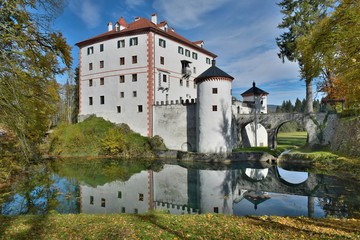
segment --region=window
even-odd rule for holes
[[[216,88],[212,88],[212,92],[213,94],[217,94],[218,93],[218,89]]]
[[[100,85],[104,85],[104,78],[100,78]]]
[[[121,113],[121,106],[117,106],[117,113]]]
[[[163,81],[165,84],[167,81],[167,75],[163,74],[162,82]]]
[[[119,82],[121,83],[125,83],[125,76],[124,75],[120,75],[119,78]]]
[[[136,214],[138,213],[138,209],[136,207],[134,210],[135,215]]]
[[[93,97],[89,97],[89,105],[93,105]]]
[[[91,79],[89,79],[89,85],[90,87],[93,86],[93,80]]]
[[[218,207],[214,207],[214,213],[218,213],[219,212]]]
[[[186,83],[186,87],[189,87],[189,80],[187,80]]]
[[[120,92],[120,98],[124,98],[124,92]]]
[[[137,97],[137,91],[133,91],[133,97]]]
[[[138,105],[138,112],[143,112],[143,106],[142,105]]]
[[[89,70],[93,70],[93,64],[91,63],[89,63]]]
[[[192,58],[195,59],[199,58],[198,57],[197,53],[193,52],[192,54]]]
[[[137,74],[132,74],[132,81],[135,82],[137,81]]]
[[[120,65],[124,65],[125,63],[125,57],[120,57]]]
[[[138,200],[140,201],[144,201],[144,194],[140,193],[139,192],[139,196]]]
[[[213,112],[217,111],[217,105],[213,105],[212,107],[212,111],[215,111]]]
[[[104,50],[104,44],[100,44],[100,52],[103,52]]]
[[[190,57],[190,51],[186,49],[185,52],[185,56]]]
[[[120,191],[118,191],[118,198],[120,198],[121,200],[122,196],[122,192]]]
[[[104,61],[100,61],[100,68],[104,68]]]
[[[130,38],[130,46],[133,46],[138,45],[138,38],[136,37],[132,37],[134,38]]]
[[[126,211],[125,207],[122,207],[121,209],[121,213],[125,213]]]
[[[182,55],[184,54],[184,50],[182,46],[181,48],[179,45],[178,49],[178,53]]]
[[[132,63],[135,64],[137,63],[137,56],[132,56]]]
[[[117,41],[117,48],[124,48],[125,46],[125,40],[121,40]]]
[[[180,86],[183,86],[183,81],[184,80],[180,79]]]
[[[164,65],[164,57],[161,56],[160,59],[160,64]]]
[[[105,207],[106,200],[103,198],[101,198],[101,207]]]
[[[104,105],[103,104],[105,103],[105,99],[104,96],[100,96],[100,104]]]
[[[92,47],[88,47],[87,50],[87,55],[93,54],[94,52],[94,48]]]
[[[166,48],[166,41],[163,39],[159,39],[159,46],[164,47],[162,48]]]
[[[193,67],[193,73],[196,74],[196,67]]]
[[[90,196],[90,205],[93,205],[94,203],[94,197],[92,196]]]
[[[210,58],[206,58],[206,63],[208,64],[212,63],[211,62]]]

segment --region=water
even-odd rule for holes
[[[35,166],[28,175],[21,177],[13,187],[15,193],[2,204],[1,211],[3,215],[31,214],[41,214],[54,210],[60,213],[144,213],[150,210],[159,210],[174,214],[191,214],[214,213],[232,214],[240,216],[249,215],[308,216],[318,218],[329,216],[340,217],[359,217],[360,205],[360,183],[349,179],[312,173],[314,169],[307,171],[293,166],[288,170],[275,166],[245,162],[226,164],[214,164],[163,162],[149,163],[140,161],[135,163],[124,161],[106,160],[57,160],[50,164]]]

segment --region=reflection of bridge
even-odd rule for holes
[[[316,114],[290,113],[271,113],[269,114],[257,114],[256,122],[262,125],[266,130],[268,134],[268,143],[270,148],[276,148],[277,142],[277,134],[279,129],[284,123],[293,121],[296,122],[305,128],[308,134],[308,144],[311,146],[318,144],[323,145],[329,144],[333,135],[338,122],[338,118],[337,114],[318,113]],[[245,127],[248,123],[255,122],[255,114],[239,114],[235,116],[238,132],[239,146],[242,146],[243,142],[241,132]]]
[[[246,190],[252,190],[256,188],[257,190],[269,192],[274,192],[282,194],[289,194],[301,196],[309,196],[322,197],[332,195],[337,195],[341,193],[346,193],[345,185],[339,184],[335,178],[328,177],[323,175],[317,175],[309,173],[308,178],[304,181],[300,183],[296,184],[289,182],[280,175],[279,172],[278,167],[272,167],[268,169],[268,173],[266,177],[260,181],[252,181],[244,177],[245,173],[244,171],[242,174],[243,175],[237,183],[239,188]],[[330,185],[333,188],[329,188]]]

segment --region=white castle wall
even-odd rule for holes
[[[126,123],[135,131],[143,135],[147,134],[147,75],[147,55],[145,54],[147,50],[147,34],[136,35],[139,44],[135,46],[129,46],[130,37],[123,37],[109,40],[91,45],[94,50],[93,54],[87,55],[88,47],[84,47],[80,49],[81,68],[80,95],[80,115],[85,115],[94,114],[116,123]],[[125,40],[125,48],[117,48],[117,40]],[[120,57],[125,57],[125,65],[120,65]],[[132,74],[137,74],[137,82],[132,81]],[[125,83],[120,83],[120,75],[125,76]],[[104,96],[105,104],[100,104],[100,96]],[[132,63],[132,56],[137,56],[137,63]],[[144,111],[138,112],[138,106],[142,105]],[[100,52],[100,44],[104,45],[104,51]],[[100,61],[104,61],[104,67],[100,69]],[[104,78],[104,84],[100,86],[100,78]],[[121,113],[117,112],[117,106],[121,106]],[[89,63],[93,64],[93,69],[89,70]],[[90,105],[89,100],[90,96],[93,100],[93,104]],[[132,93],[136,91],[136,98]],[[92,86],[88,83],[92,80]],[[123,93],[123,98],[120,94]]]
[[[212,79],[210,80],[203,81],[198,84],[198,95],[197,112],[198,116],[197,123],[198,138],[197,142],[198,146],[198,152],[207,153],[226,153],[232,151],[231,127],[232,113],[231,96],[232,82],[222,79]],[[215,94],[213,91],[215,87],[217,89]],[[214,111],[214,106],[216,106],[216,111]]]
[[[154,106],[154,135],[158,135],[162,137],[167,147],[170,149],[186,151],[196,151],[196,104],[181,105],[183,104],[178,104],[176,105],[170,105]]]

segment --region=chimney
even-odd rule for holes
[[[155,13],[153,14],[152,14],[151,18],[151,22],[155,24],[156,26],[157,24],[157,14]]]
[[[216,60],[214,58],[212,61],[212,66],[215,66],[216,64]]]
[[[138,21],[140,18],[141,17],[135,17],[135,21]]]
[[[109,22],[108,25],[108,31],[112,31],[113,29],[113,27],[112,22]]]

